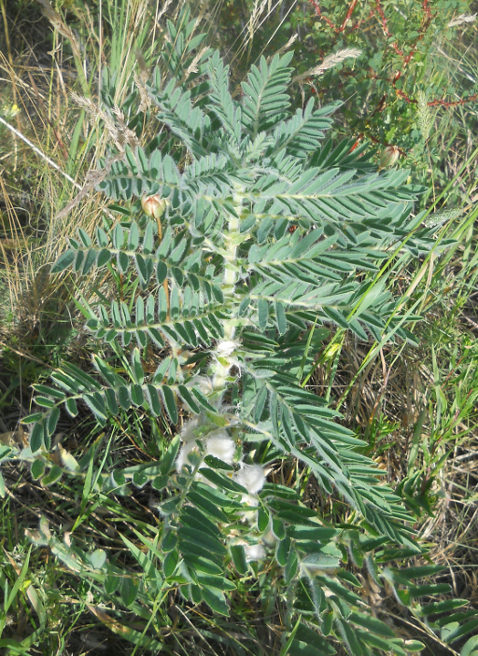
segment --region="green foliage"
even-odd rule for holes
[[[476,67],[465,51],[467,45],[472,49],[476,39],[473,4],[465,0],[410,1],[402,0],[395,2],[368,0],[312,0],[289,7],[284,1],[272,6],[249,0],[243,3],[226,2],[223,10],[220,35],[253,61],[271,47],[285,46],[290,38],[296,38],[294,63],[302,89],[302,100],[312,95],[322,104],[343,100],[339,125],[334,128],[341,134],[374,143],[379,154],[393,146],[404,167],[412,167],[415,174],[429,187],[430,176],[436,189],[442,189],[448,181],[450,151],[457,150],[461,160],[468,130],[476,131],[478,87],[475,73]],[[454,202],[465,202],[466,191],[453,190]]]
[[[120,559],[110,559],[103,549],[60,540],[44,519],[30,538],[38,546],[48,546],[60,563],[117,606],[145,620],[143,633],[113,622],[100,608],[93,611],[102,622],[142,649],[162,649],[153,625],[159,602],[174,589],[192,603],[205,602],[215,613],[226,616],[244,577],[258,579],[286,608],[283,654],[335,654],[337,641],[351,654],[405,653],[422,649],[421,643],[405,642],[383,621],[370,613],[370,589],[393,595],[403,611],[426,617],[440,615],[443,609],[416,601],[451,591],[449,585],[422,582],[440,570],[433,566],[399,569],[395,563],[423,554],[411,527],[413,518],[372,460],[361,453],[367,444],[340,423],[340,414],[306,388],[317,348],[333,329],[351,330],[358,340],[412,340],[402,307],[385,288],[386,276],[398,251],[424,255],[435,247],[435,227],[426,227],[412,209],[420,189],[406,184],[408,172],[393,170],[378,175],[363,148],[352,150],[349,141],[333,149],[322,141],[336,105],[318,109],[311,99],[303,109],[290,111],[291,54],[258,61],[242,84],[242,99],[234,99],[229,88],[229,70],[216,51],[204,50],[193,56],[202,39],[190,40],[194,22],[183,21],[181,31],[169,23],[170,47],[163,55],[163,69],[170,67],[167,80],[158,65],[142,92],[150,99],[149,118],[157,128],[146,145],[110,153],[97,186],[115,203],[109,210],[119,215],[114,224],[109,217],[92,237],[81,228],[53,267],[52,274],[71,268],[82,277],[97,271],[114,279],[138,280],[129,298],[111,299],[98,288],[97,299],[81,302],[87,325],[99,345],[90,373],[69,362],[51,374],[52,386],[35,384],[35,403],[42,409],[24,421],[32,426],[29,446],[20,457],[32,463],[32,477],[51,487],[63,476],[84,482],[81,510],[71,532],[86,518],[88,498],[94,494],[103,507],[149,484],[156,498],[161,523],[151,536],[136,527],[121,538],[135,567],[126,570]],[[161,459],[125,467],[110,464],[108,449],[99,463],[97,442],[79,462],[61,448],[52,459],[52,441],[63,409],[73,418],[85,404],[107,433],[117,418],[140,407],[153,423],[160,416],[175,437],[168,442]],[[300,491],[265,478],[272,464],[293,462],[317,483],[320,496],[332,498],[342,509],[327,519]],[[472,631],[476,624],[459,614],[443,641],[452,642]],[[148,350],[162,355],[154,373],[144,367]],[[130,115],[140,114],[140,93],[135,89],[128,101]],[[317,336],[302,338],[313,325]],[[441,627],[440,618],[429,623],[430,629]],[[19,455],[5,451],[4,460]]]

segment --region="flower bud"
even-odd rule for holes
[[[400,150],[398,147],[389,145],[382,152],[380,157],[379,170],[384,168],[389,167],[394,165],[398,159],[400,155]]]
[[[166,208],[167,201],[161,198],[159,194],[155,194],[157,195],[146,196],[142,198],[141,203],[143,210],[147,216],[152,217],[159,219],[163,214]]]

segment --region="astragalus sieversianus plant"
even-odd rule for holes
[[[306,386],[317,353],[332,330],[351,330],[359,341],[414,340],[403,324],[405,316],[385,285],[387,266],[402,248],[416,254],[431,247],[433,235],[412,212],[416,192],[403,171],[374,172],[363,147],[352,151],[348,142],[333,149],[322,141],[335,106],[316,107],[313,100],[291,112],[289,54],[259,60],[235,94],[231,94],[228,68],[215,50],[201,50],[170,24],[171,41],[164,56],[170,67],[167,76],[157,68],[138,96],[157,132],[147,144],[111,153],[97,187],[115,202],[109,211],[128,210],[116,222],[97,229],[93,238],[82,229],[52,269],[58,273],[69,267],[83,277],[95,267],[138,280],[132,300],[109,300],[104,293],[83,309],[99,346],[91,374],[68,362],[52,376],[55,387],[37,386],[36,402],[47,411],[30,416],[33,473],[51,483],[66,469],[45,459],[63,406],[73,418],[85,403],[106,432],[111,418],[140,406],[152,421],[164,416],[174,435],[161,459],[123,468],[102,466],[87,474],[104,496],[151,484],[158,501],[159,523],[155,539],[137,532],[121,538],[137,562],[136,584],[116,585],[122,566],[99,549],[91,554],[53,538],[45,524],[33,538],[37,544],[49,544],[68,567],[104,586],[109,600],[142,615],[169,591],[176,588],[192,603],[206,602],[215,612],[226,615],[244,580],[259,578],[261,587],[268,585],[285,611],[283,654],[333,654],[339,642],[353,655],[392,652],[403,656],[423,645],[397,637],[392,627],[371,611],[371,595],[394,595],[394,603],[417,614],[413,600],[450,588],[410,583],[437,571],[433,566],[394,570],[391,561],[422,553],[413,538],[409,515],[373,461],[363,455],[364,442],[340,423],[340,415]],[[317,484],[319,503],[306,502],[303,485],[286,485],[277,472],[292,465]],[[335,499],[342,509],[335,524],[321,513],[320,498]],[[68,468],[78,477],[96,466],[89,458]],[[147,625],[140,644],[157,649],[158,637],[149,633]],[[154,372],[144,366],[145,352],[158,354]],[[122,356],[122,369],[111,364],[114,351]]]

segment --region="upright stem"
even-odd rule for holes
[[[223,286],[224,304],[229,313],[229,317],[223,321],[224,339],[217,344],[215,360],[212,365],[213,379],[212,385],[215,392],[222,392],[225,388],[229,372],[235,361],[235,346],[234,341],[237,318],[234,311],[235,299],[235,287],[238,277],[237,250],[244,237],[240,232],[240,218],[243,206],[243,187],[237,187],[233,199],[233,205],[236,215],[229,214],[227,226],[224,235],[225,256]],[[219,404],[222,397],[222,393],[219,398]]]

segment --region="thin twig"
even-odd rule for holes
[[[65,172],[52,160],[46,155],[26,137],[19,131],[1,117],[0,118],[0,122],[8,128],[14,135],[22,140],[30,147],[51,166],[58,171],[70,182],[77,188],[81,190],[83,188],[78,183]]]
[[[358,0],[352,0],[344,20],[338,31],[343,32],[351,18],[357,4]]]

